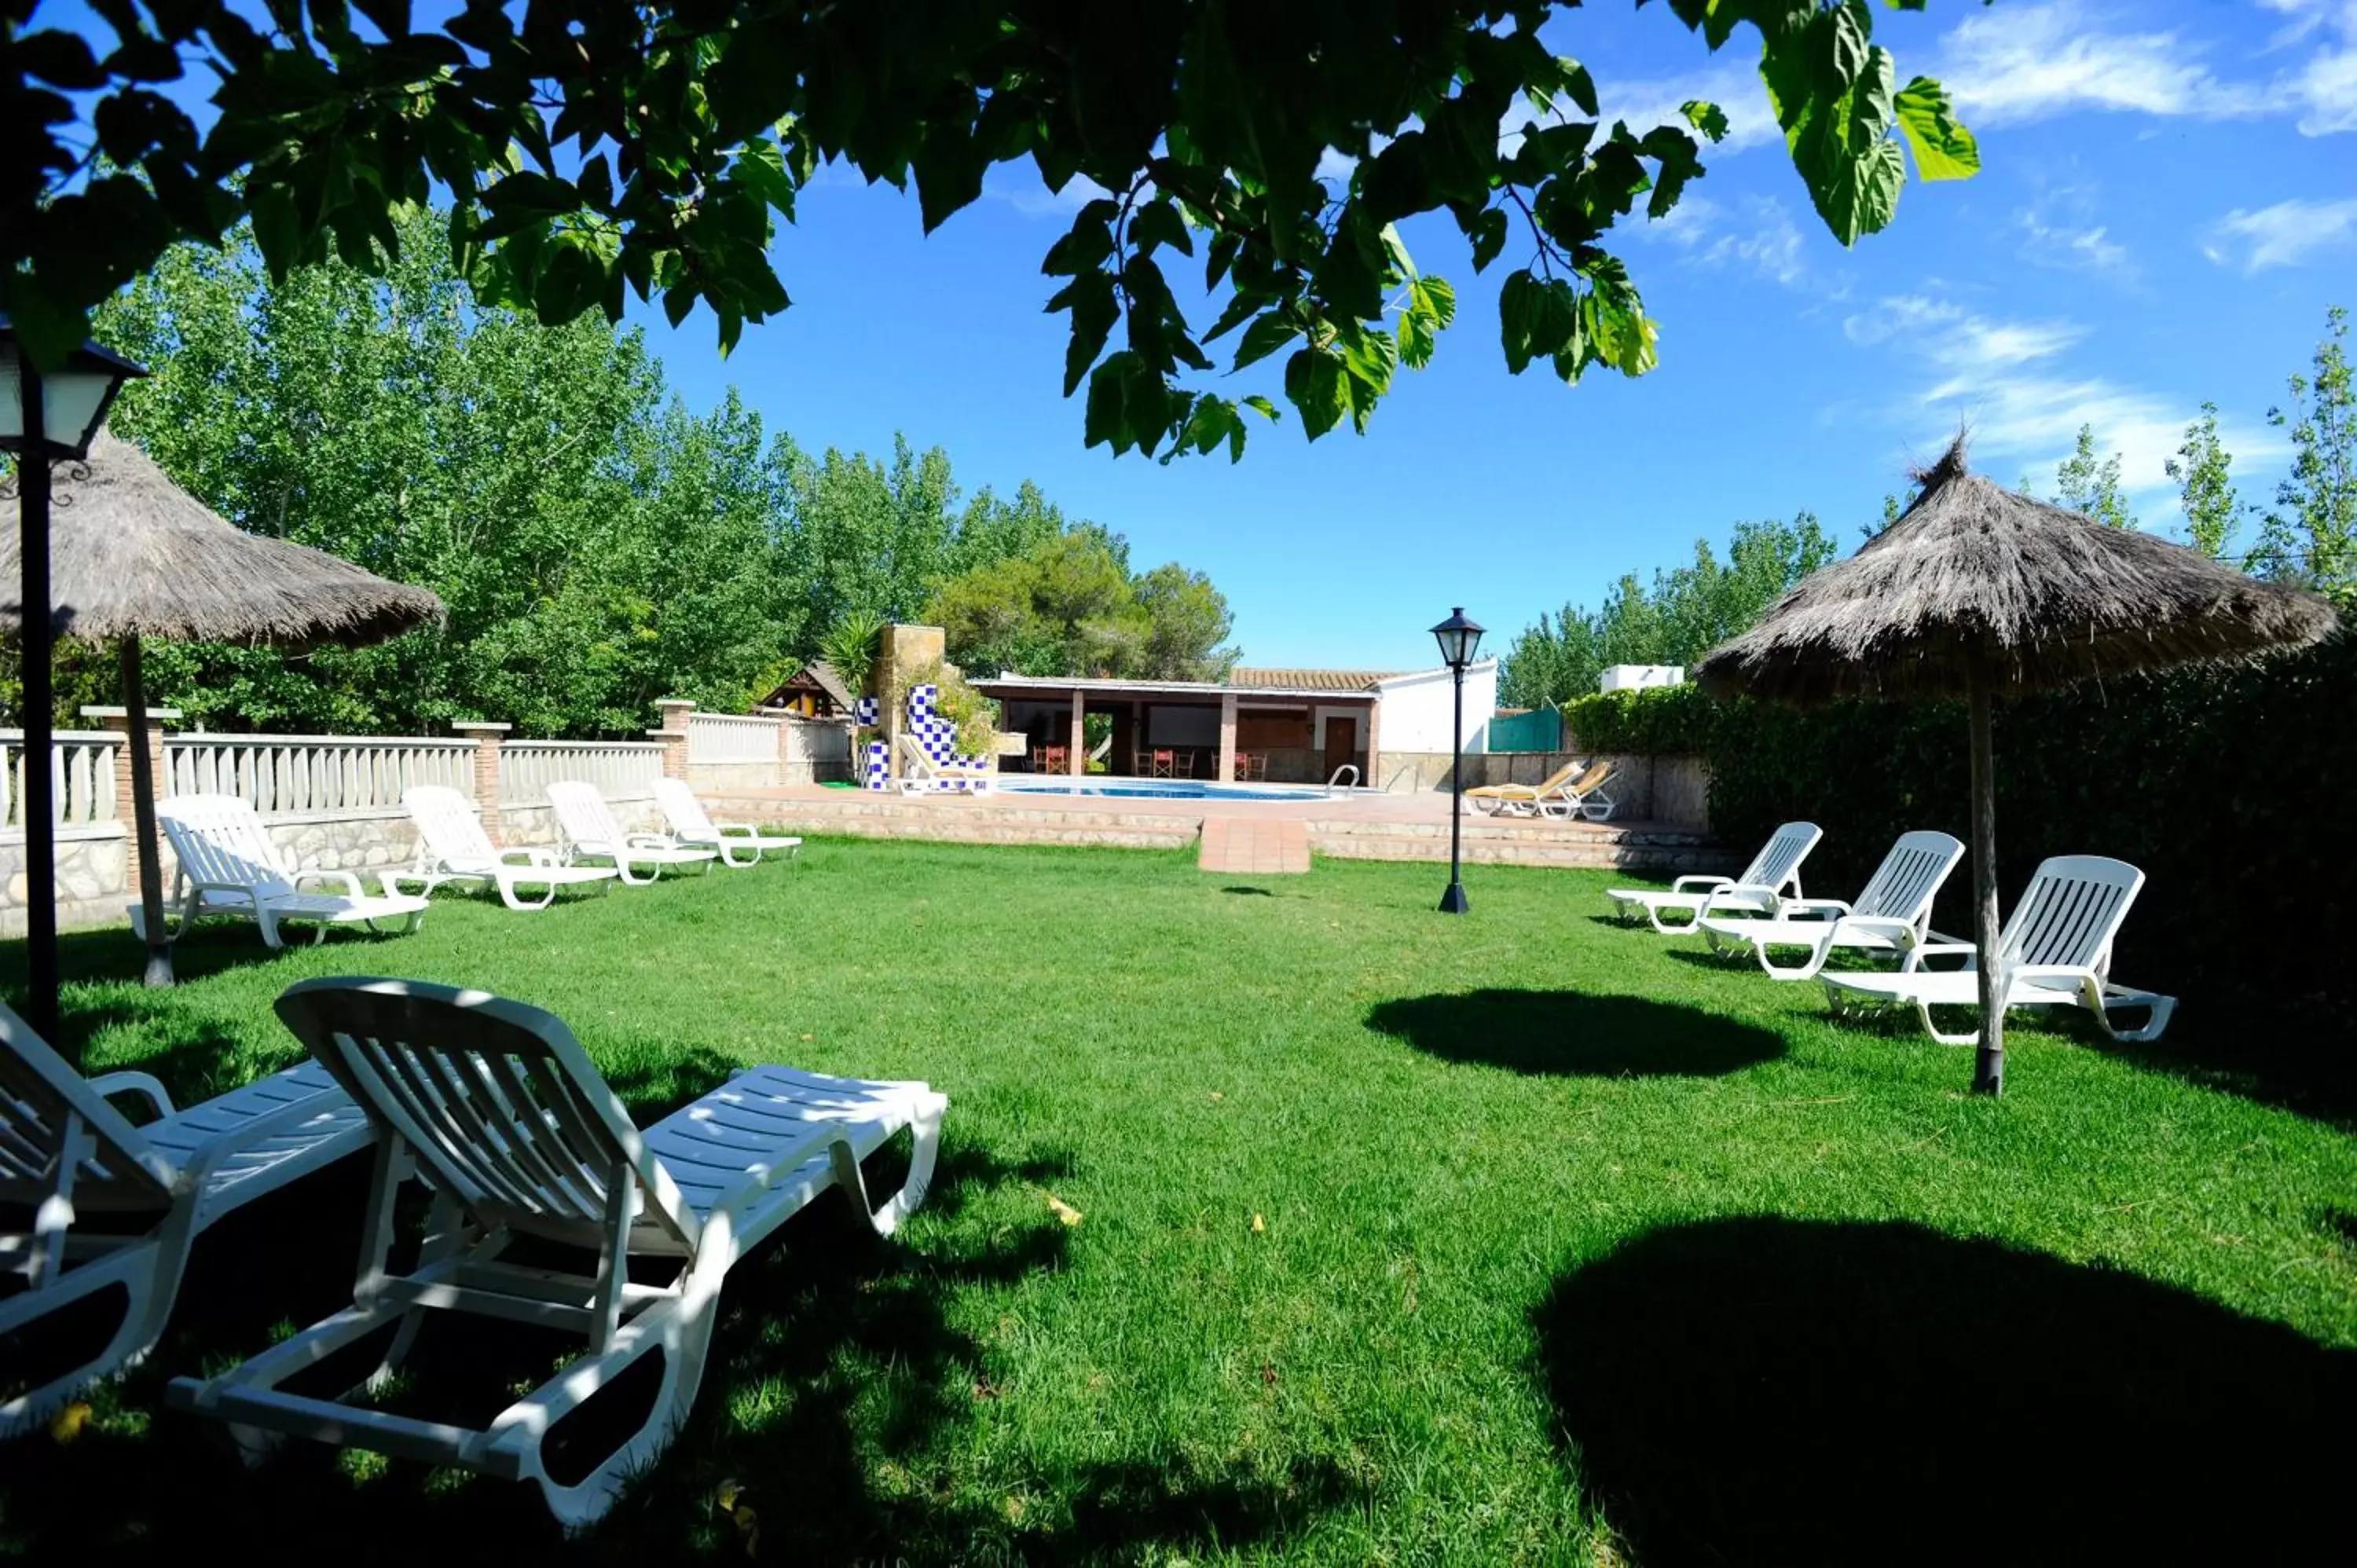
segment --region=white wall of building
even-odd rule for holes
[[[1379,743],[1383,753],[1446,753],[1454,749],[1450,733],[1453,691],[1452,671],[1443,668],[1395,677],[1378,685],[1380,717]],[[1498,660],[1483,659],[1469,666],[1465,671],[1463,749],[1470,754],[1488,751],[1488,725],[1497,705]]]
[[[1675,686],[1684,683],[1684,667],[1662,665],[1616,664],[1602,670],[1599,690],[1604,693]]]

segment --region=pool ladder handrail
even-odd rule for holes
[[[1344,764],[1336,768],[1325,785],[1325,793],[1331,797],[1346,774],[1353,780],[1351,788],[1356,788],[1356,782],[1361,777],[1359,768],[1353,764]]]

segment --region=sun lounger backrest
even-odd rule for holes
[[[613,1182],[637,1177],[650,1217],[683,1242],[693,1243],[697,1227],[671,1177],[651,1155],[625,1110],[560,1019],[541,1010],[481,993],[415,982],[324,978],[298,983],[275,1004],[280,1016],[381,1128],[402,1138],[436,1185],[480,1215],[523,1228],[601,1222]]]
[[[95,1143],[76,1175],[75,1193],[91,1203],[104,1197],[113,1208],[144,1200],[167,1208],[177,1176],[174,1166],[13,1010],[0,1004],[0,1202],[38,1205],[51,1191],[70,1116],[77,1116]]]
[[[1609,760],[1600,760],[1594,763],[1572,785],[1573,793],[1585,794],[1594,791],[1611,776],[1615,766]]]
[[[2144,880],[2144,873],[2125,862],[2099,856],[2061,856],[2040,863],[2006,926],[1998,944],[2007,969],[2023,964],[2053,964],[2106,971],[2115,937]]]
[[[666,777],[656,779],[652,786],[657,802],[672,828],[680,835],[702,841],[716,839],[720,836],[697,796],[684,780]]]
[[[251,805],[239,797],[213,794],[172,796],[157,805],[156,811],[182,869],[194,881],[261,888],[288,889],[292,879],[281,854]]]
[[[562,838],[576,848],[601,852],[620,848],[625,838],[605,799],[595,785],[579,781],[550,782],[545,792]]]
[[[1927,916],[1938,890],[1962,856],[1964,845],[1951,834],[1932,831],[1919,831],[1901,834],[1852,906],[1855,915],[1917,923]]]
[[[1822,835],[1822,830],[1813,822],[1788,822],[1780,826],[1737,882],[1744,886],[1782,888]]]
[[[449,786],[416,785],[404,789],[402,801],[419,829],[420,836],[431,856],[446,863],[496,862],[499,857],[471,801]]]

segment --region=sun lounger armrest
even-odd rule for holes
[[[333,870],[315,869],[296,873],[291,881],[297,889],[306,882],[317,882],[341,885],[355,898],[367,897],[365,886],[357,874],[349,870]]]
[[[1755,910],[1763,908],[1770,911],[1780,911],[1781,902],[1777,889],[1760,885],[1746,885],[1726,881],[1709,891],[1700,914],[1706,917],[1719,909]]]
[[[1845,916],[1836,923],[1846,929],[1885,938],[1903,947],[1912,946],[1916,939],[1916,929],[1910,922],[1891,918]]]
[[[668,834],[643,832],[625,834],[625,847],[636,849],[670,850],[679,847],[673,839]]]
[[[1909,951],[1902,967],[1904,972],[1910,972],[1926,967],[1922,961],[1934,957],[1963,956],[1966,961],[1962,967],[1968,971],[1977,969],[1978,950],[1973,944],[1961,942],[1929,942],[1917,945]]]
[[[1722,875],[1688,875],[1677,878],[1673,885],[1673,892],[1680,893],[1733,886],[1733,878]]]
[[[2051,964],[2029,964],[2018,967],[2006,975],[2008,984],[2027,980],[2068,980],[2077,983],[2090,1007],[2100,1008],[2105,993],[2106,983],[2093,969],[2083,966]]]
[[[175,1108],[167,1091],[158,1079],[145,1072],[124,1070],[101,1075],[89,1079],[90,1088],[102,1097],[110,1099],[118,1094],[137,1094],[147,1101],[156,1117],[162,1118],[174,1114]]]
[[[753,824],[716,822],[710,823],[716,832],[723,837],[734,835],[747,837],[759,837],[759,830]]]
[[[530,866],[553,867],[561,865],[561,858],[552,847],[544,845],[506,847],[500,850],[500,861],[501,865],[515,864]]]
[[[1785,918],[1828,912],[1836,918],[1846,918],[1852,915],[1852,906],[1846,901],[1835,899],[1796,899],[1783,901],[1780,913]]]

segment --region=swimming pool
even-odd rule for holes
[[[1200,781],[1121,779],[1100,782],[1047,779],[1034,783],[1029,776],[1001,777],[996,787],[1001,793],[1171,800],[1270,800],[1302,801],[1327,798],[1327,791],[1318,787],[1263,788]]]

